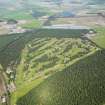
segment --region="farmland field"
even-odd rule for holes
[[[6,9],[4,13],[4,10],[0,10],[0,11],[2,15],[0,15],[0,18],[15,19],[19,19],[18,20],[24,19],[29,20],[29,19],[33,19],[32,15],[28,14],[24,11],[15,11],[17,10],[13,11],[7,11]],[[11,16],[11,14],[12,14],[12,15]]]
[[[101,26],[105,26],[105,22],[104,17],[98,16],[100,15],[94,15],[96,16],[92,15],[94,16],[88,15],[90,16],[80,16],[76,17],[72,18],[74,17],[69,17],[65,19],[66,18],[59,18],[55,19],[49,23],[53,25],[56,24],[71,24],[80,25],[94,27],[97,25],[98,27],[98,25]]]
[[[27,29],[31,29],[40,28],[41,27],[43,22],[41,21],[39,21],[34,19],[30,21],[28,21],[24,24],[20,25],[21,27]]]

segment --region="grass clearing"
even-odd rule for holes
[[[105,48],[105,27],[99,27],[95,28],[95,29],[97,33],[94,37],[91,38],[96,44],[103,48]]]

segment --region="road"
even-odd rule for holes
[[[2,102],[3,104],[3,105],[6,104],[4,105],[9,105],[9,100],[8,91],[6,85],[7,87],[4,76],[2,72],[0,72],[0,104],[2,105]],[[3,99],[5,102],[3,103]]]

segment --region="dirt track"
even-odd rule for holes
[[[6,92],[5,84],[1,73],[0,76],[0,96],[4,93]]]
[[[3,100],[2,101],[3,97],[4,97],[6,101],[5,100],[5,105],[9,105],[10,101],[9,103],[9,98],[6,86],[4,77],[2,73],[0,71],[0,105],[1,105]],[[3,105],[4,105],[4,104],[3,103]]]

